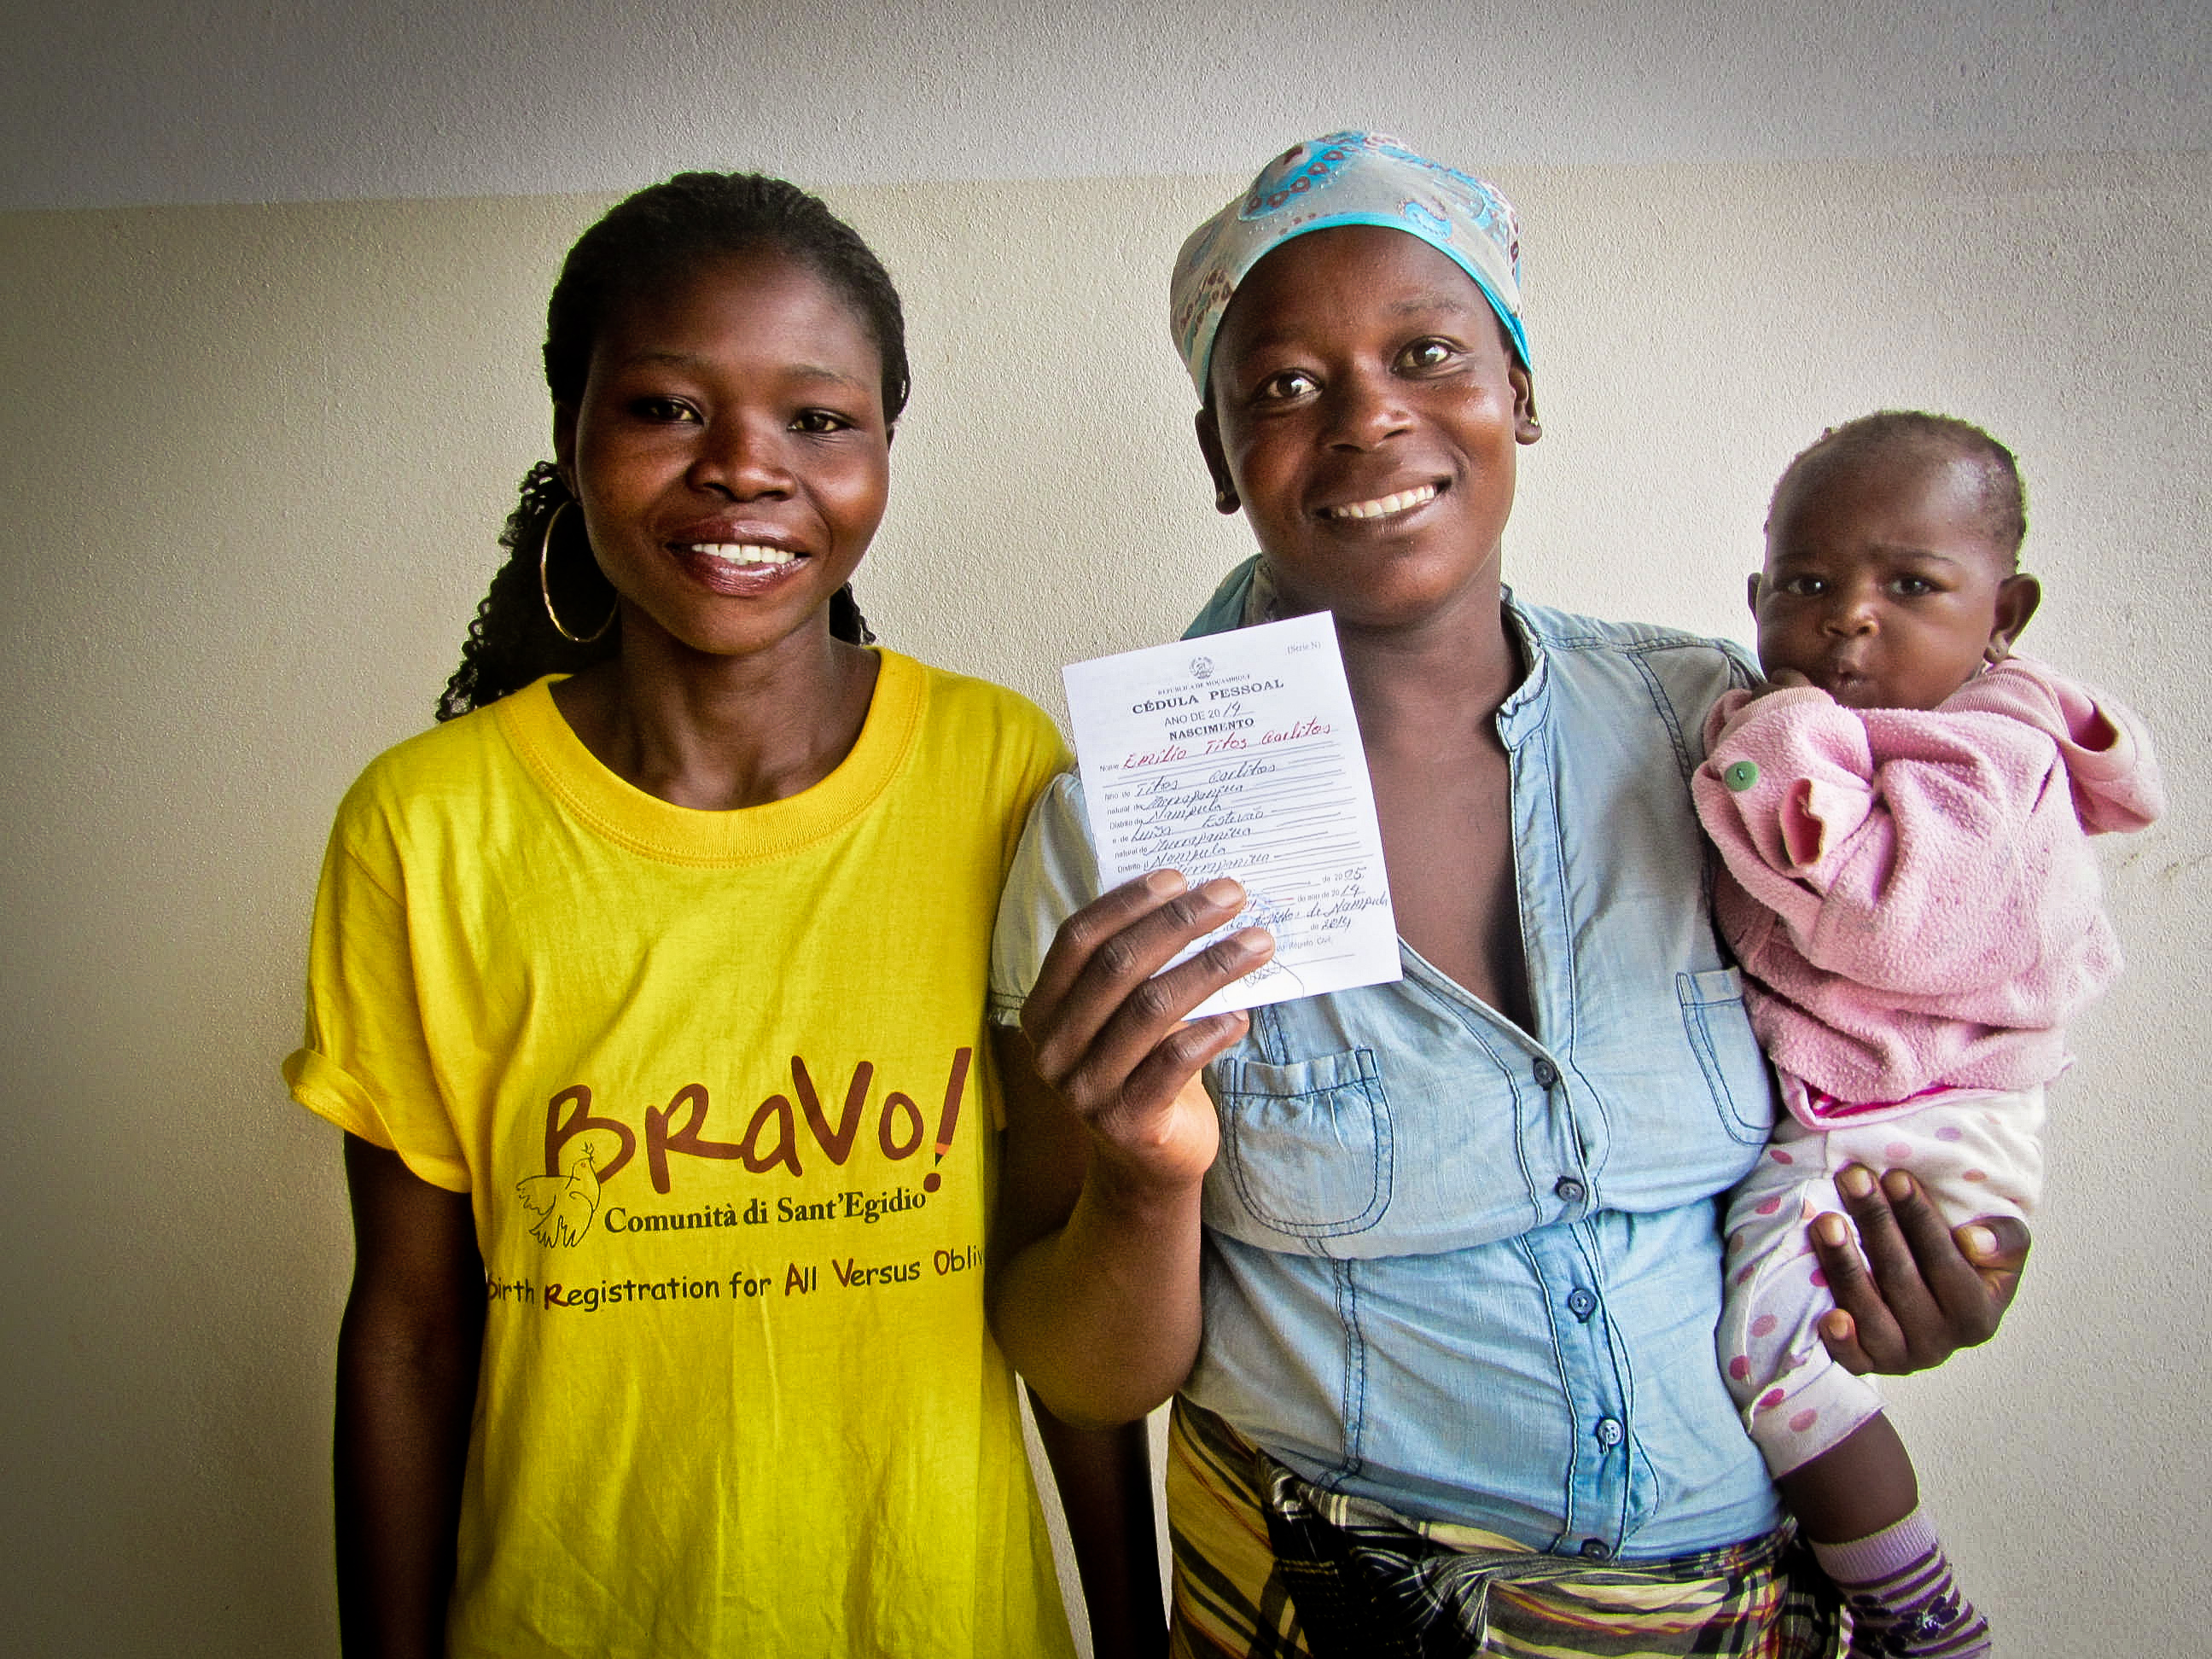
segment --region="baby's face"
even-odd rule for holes
[[[2008,645],[2033,609],[2033,579],[2014,576],[2009,556],[1991,537],[1972,464],[1941,452],[1920,458],[1893,453],[1833,466],[1826,477],[1791,486],[1776,503],[1768,529],[1765,565],[1749,584],[1761,662],[1767,672],[1796,670],[1846,707],[1931,709],[1975,675],[1992,645]]]

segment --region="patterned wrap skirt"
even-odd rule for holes
[[[1759,1659],[1831,1659],[1843,1652],[1847,1620],[1833,1589],[1788,1529],[1738,1545],[1661,1561],[1599,1561],[1536,1551],[1478,1528],[1404,1518],[1378,1504],[1316,1488],[1272,1459],[1217,1416],[1179,1398],[1173,1411],[1167,1481],[1174,1574],[1171,1651],[1178,1659],[1398,1659],[1495,1655],[1526,1659],[1596,1655],[1613,1659],[1706,1655]]]

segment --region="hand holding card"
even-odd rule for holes
[[[1230,927],[1265,927],[1276,939],[1273,958],[1194,1011],[1198,1017],[1400,978],[1400,958],[1380,837],[1363,751],[1331,617],[1323,613],[1070,665],[1064,671],[1088,817],[1107,887],[1159,868],[1179,869],[1193,886],[1227,875],[1244,885],[1250,902]]]

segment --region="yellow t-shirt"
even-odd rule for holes
[[[489,1298],[449,1630],[455,1656],[1030,1656],[1071,1651],[1006,1363],[985,1328],[981,1268],[999,1102],[981,1036],[991,918],[1029,803],[1066,758],[1049,722],[1014,694],[886,653],[859,742],[832,775],[796,798],[732,812],[686,811],[637,791],[594,761],[552,703],[549,680],[400,745],[373,763],[341,805],[317,899],[305,1046],[284,1066],[300,1102],[471,1201]]]

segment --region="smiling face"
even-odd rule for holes
[[[582,508],[594,555],[621,597],[626,641],[653,629],[695,651],[721,656],[756,654],[825,627],[828,601],[857,567],[886,506],[889,441],[878,348],[840,293],[809,268],[772,249],[714,258],[659,292],[614,310],[594,340],[586,385],[576,405],[556,408],[557,462]]]
[[[1297,611],[1329,609],[1349,625],[1395,626],[1434,618],[1462,601],[1496,608],[1499,541],[1513,501],[1516,446],[1538,437],[1530,377],[1508,354],[1495,314],[1476,284],[1447,256],[1412,235],[1381,227],[1351,226],[1312,232],[1284,243],[1243,278],[1213,345],[1210,406],[1199,416],[1200,440],[1225,504],[1241,501],[1284,596]]]
[[[1765,568],[1750,579],[1749,597],[1758,624],[1759,659],[1768,673],[1793,669],[1848,707],[1932,709],[1964,685],[1991,652],[2001,656],[2032,616],[2040,594],[2033,577],[2012,573],[2012,553],[1993,533],[1979,465],[1952,449],[1923,445],[1879,452],[1786,486],[1772,506]]]

